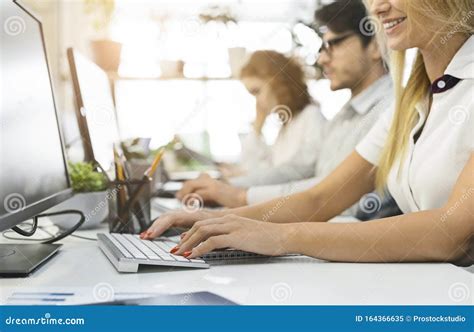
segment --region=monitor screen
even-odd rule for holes
[[[68,49],[68,56],[70,64],[73,83],[77,101],[79,126],[81,133],[85,154],[87,161],[96,161],[106,170],[110,169],[113,163],[113,145],[120,142],[119,132],[112,93],[108,76],[101,68],[80,53],[72,49]]]
[[[28,218],[27,211],[36,205],[40,204],[54,196],[69,190],[69,183],[57,118],[51,82],[42,35],[41,23],[12,1],[1,1],[0,80],[0,230],[8,226],[3,224],[9,215],[20,213]]]

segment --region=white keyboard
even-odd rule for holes
[[[178,244],[170,240],[170,238],[162,238],[154,241],[140,239],[138,235],[111,233],[97,233],[99,246],[108,258],[119,272],[137,272],[139,265],[155,265],[185,267],[206,268],[210,267],[207,261],[235,260],[238,259],[261,258],[269,257],[263,255],[232,249],[223,249],[215,250],[204,255],[199,259],[188,259],[182,256],[170,254],[169,251]],[[180,238],[176,237],[177,241]]]
[[[139,265],[151,265],[170,266],[185,267],[206,268],[210,267],[203,259],[188,259],[182,256],[170,254],[169,252],[177,243],[166,240],[156,240],[152,241],[139,239],[139,235],[111,233],[98,233],[98,240],[99,246],[104,253],[119,272],[137,272]]]

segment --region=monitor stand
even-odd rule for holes
[[[0,277],[25,277],[54,255],[58,251],[61,246],[60,244],[0,244]]]

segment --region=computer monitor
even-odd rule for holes
[[[107,74],[98,66],[76,50],[69,48],[67,52],[70,68],[76,103],[76,115],[84,149],[85,161],[92,162],[96,162],[107,171],[113,163],[113,145],[119,143],[120,139],[118,123],[115,111],[115,107],[109,79]]]
[[[0,179],[0,231],[6,230],[48,209],[72,196],[63,146],[56,109],[52,83],[46,53],[41,22],[18,1],[1,1],[0,64]],[[14,252],[3,249],[0,253],[0,267],[10,267],[15,258]],[[27,253],[25,249],[21,254],[17,252],[17,257]],[[5,257],[9,257],[8,265]],[[6,256],[4,252],[12,254]]]

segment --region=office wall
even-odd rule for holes
[[[118,81],[117,88],[119,119],[126,129],[125,136],[148,136],[153,138],[156,146],[162,143],[176,130],[192,136],[199,132],[208,131],[211,141],[218,136],[211,145],[211,150],[219,158],[231,160],[237,158],[239,152],[238,133],[244,131],[254,115],[253,101],[237,80],[227,79],[227,47],[244,46],[249,51],[267,47],[283,52],[291,52],[294,47],[290,31],[293,25],[300,20],[311,20],[316,4],[313,0],[284,1],[226,1],[222,4],[230,4],[233,12],[239,20],[239,26],[221,27],[212,24],[204,28],[198,22],[198,14],[210,1],[131,1],[117,0],[116,11],[110,32],[111,37],[124,43],[123,59],[119,75],[132,76],[132,80]],[[77,146],[80,141],[75,115],[75,108],[66,53],[67,47],[74,47],[91,58],[90,41],[99,35],[93,27],[91,15],[86,14],[83,0],[25,0],[24,2],[42,17],[47,47],[57,98],[57,102],[66,143]],[[156,68],[160,69],[160,61],[183,59],[188,63],[186,74],[199,76],[204,67],[221,78],[215,81],[202,80],[198,77],[174,80],[163,80],[155,76]],[[310,86],[313,97],[321,102],[324,114],[330,119],[349,96],[347,91],[331,93],[327,81],[313,82]],[[268,140],[272,141],[274,130],[268,129]],[[192,120],[183,121],[189,114],[193,113]],[[78,160],[83,156],[79,153],[72,158]],[[221,65],[208,67],[216,62]],[[198,96],[194,94],[198,91],[203,92]],[[233,121],[226,121],[225,115]],[[198,41],[203,44],[193,46]]]

